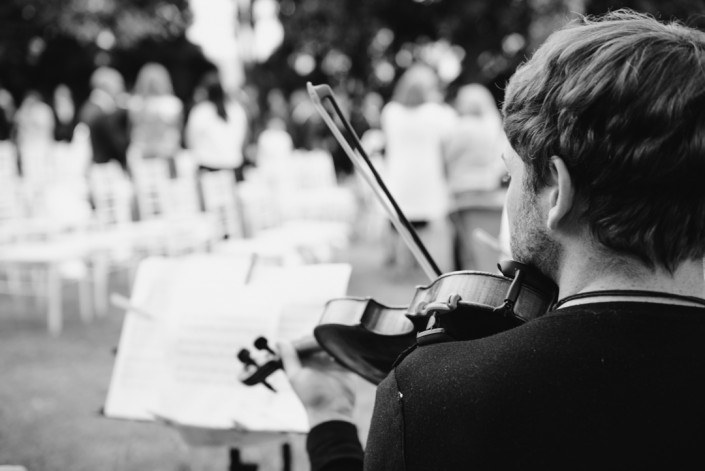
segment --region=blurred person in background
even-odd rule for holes
[[[293,91],[290,98],[290,117],[288,121],[288,128],[295,148],[308,150],[319,149],[327,149],[326,140],[328,139],[329,133],[319,114],[317,112],[310,98],[306,89],[301,88]]]
[[[181,141],[184,109],[182,101],[174,94],[172,80],[169,72],[163,65],[156,63],[147,63],[139,71],[133,89],[133,94],[129,101],[130,152],[135,158],[146,159],[158,158],[168,160],[170,171],[172,177],[176,176],[175,158],[181,147]]]
[[[256,141],[256,148],[255,159],[257,167],[265,167],[269,165],[276,165],[276,163],[291,157],[294,150],[294,143],[287,129],[286,122],[280,118],[276,117],[271,117],[267,122],[265,127],[259,134]]]
[[[477,266],[478,258],[474,255],[472,235],[475,229],[482,229],[497,237],[500,211],[495,211],[495,206],[503,201],[503,195],[497,194],[507,170],[502,163],[501,156],[505,140],[500,113],[493,96],[485,86],[473,83],[460,87],[453,104],[459,117],[446,143],[444,155],[448,180],[455,209],[451,215],[455,227],[454,242],[454,269],[482,269]],[[484,227],[490,223],[496,212],[497,228]]]
[[[78,118],[75,105],[71,91],[67,85],[62,83],[56,86],[53,93],[52,108],[54,116],[55,125],[54,130],[54,140],[62,142],[69,142],[72,140],[74,131]]]
[[[14,115],[16,111],[14,100],[11,93],[0,84],[0,141],[6,141],[11,139],[12,137],[14,125]]]
[[[259,134],[264,127],[260,120],[261,112],[259,100],[260,93],[258,87],[251,83],[244,83],[238,95],[239,100],[245,111],[247,118],[247,125],[248,131],[245,143],[244,156],[244,163],[246,167],[254,165],[256,161],[256,141]]]
[[[278,88],[272,88],[266,95],[266,106],[263,118],[266,124],[271,118],[277,118],[288,122],[290,115],[290,104],[284,92]]]
[[[433,69],[420,63],[411,66],[396,83],[391,101],[384,106],[381,112],[380,123],[385,139],[385,167],[387,180],[390,191],[411,223],[418,231],[423,242],[442,270],[448,270],[452,264],[452,243],[451,232],[447,219],[450,206],[448,183],[445,174],[443,152],[445,142],[456,121],[455,111],[444,103],[438,77]],[[392,260],[403,270],[412,262],[407,249],[395,241]]]
[[[81,107],[78,118],[80,122],[85,123],[89,131],[93,163],[99,164],[113,161],[118,163],[123,169],[127,171],[126,152],[129,141],[127,115],[127,98],[123,76],[117,70],[107,67],[100,67],[93,72],[90,81],[92,89],[88,99]]]
[[[32,144],[38,141],[45,142],[51,142],[54,138],[54,121],[52,109],[43,98],[39,92],[35,90],[29,90],[21,103],[14,117],[16,133],[15,135],[16,141],[19,147]]]
[[[20,170],[24,176],[30,172],[39,171],[46,166],[45,161],[52,148],[54,141],[54,119],[52,109],[37,90],[30,90],[26,94],[14,116],[15,140],[18,150]]]
[[[189,114],[185,128],[185,140],[186,146],[192,153],[201,171],[209,171],[226,170],[234,172],[236,181],[243,181],[243,154],[248,128],[247,116],[244,108],[238,101],[227,96],[223,88],[217,71],[211,71],[204,76],[198,87],[197,93],[201,93],[203,98],[194,105]]]
[[[367,124],[367,129],[361,131],[355,130],[361,135],[360,139],[363,147],[370,156],[376,158],[381,158],[384,153],[384,134],[381,129],[381,111],[384,105],[383,97],[377,92],[368,91],[364,96],[359,110]]]

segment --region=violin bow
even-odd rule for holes
[[[317,85],[307,82],[307,90],[317,111],[341,147],[350,159],[358,172],[365,180],[371,188],[396,229],[431,282],[443,274],[429,253],[417,233],[404,214],[391,194],[366,153],[357,134],[348,120],[344,115],[330,87],[325,84]],[[348,142],[323,104],[326,100],[330,103],[341,123],[352,139],[352,144]]]

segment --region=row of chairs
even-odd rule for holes
[[[173,256],[203,251],[256,255],[263,262],[282,264],[328,262],[338,257],[347,249],[357,208],[353,194],[337,184],[330,156],[316,152],[300,152],[252,171],[244,182],[236,184],[233,172],[221,171],[200,173],[188,152],[177,155],[172,163],[159,159],[143,159],[134,149],[129,158],[130,176],[114,163],[89,165],[83,173],[36,171],[17,173],[16,150],[9,143],[0,143],[0,289],[14,299],[29,293],[46,307],[48,328],[53,335],[62,330],[63,285],[66,280],[76,281],[81,317],[86,321],[106,313],[110,276],[118,270],[124,271],[129,281],[138,261],[152,255]],[[56,155],[45,149],[44,157]]]

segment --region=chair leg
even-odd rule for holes
[[[24,306],[21,275],[21,269],[16,266],[10,266],[7,270],[7,279],[8,291],[12,300],[12,308],[14,312],[19,312],[23,310]]]
[[[78,280],[79,306],[79,311],[81,319],[85,323],[89,322],[93,316],[93,309],[91,305],[90,280],[88,276],[85,276]]]
[[[51,335],[57,336],[61,333],[62,327],[62,294],[61,279],[59,275],[59,267],[54,264],[50,264],[47,268],[47,294],[48,308],[47,315],[48,329]]]
[[[100,256],[94,259],[91,267],[93,287],[93,297],[95,312],[97,317],[102,317],[106,315],[108,310],[108,278],[109,274],[108,265],[109,263],[106,257]]]

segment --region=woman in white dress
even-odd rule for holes
[[[390,190],[408,219],[418,230],[422,240],[442,270],[451,268],[452,240],[447,218],[450,206],[450,200],[443,156],[445,142],[457,119],[454,110],[443,102],[437,75],[431,68],[421,64],[415,64],[404,73],[396,84],[392,99],[381,111],[381,128],[385,138],[386,176]],[[409,253],[403,247],[396,255],[398,264],[403,264],[400,255]]]
[[[209,72],[201,82],[200,87],[204,98],[193,106],[189,114],[185,129],[185,145],[191,152],[200,170],[207,171],[228,170],[234,172],[237,181],[242,181],[242,168],[244,161],[243,152],[247,135],[248,125],[247,116],[244,108],[238,101],[227,98],[222,86],[217,72]]]
[[[500,157],[506,140],[502,127],[502,120],[496,102],[490,91],[482,84],[472,83],[460,87],[454,103],[459,116],[458,122],[449,139],[445,155],[450,187],[454,202],[454,210],[451,215],[456,227],[456,235],[454,261],[454,269],[473,269],[483,271],[494,271],[498,255],[495,251],[479,241],[476,234],[478,230],[495,239],[498,235],[501,217],[501,209],[505,191],[500,185],[507,171]]]
[[[130,143],[129,159],[139,158],[144,159],[162,158],[168,161],[172,177],[175,176],[175,158],[181,149],[181,135],[183,123],[183,103],[174,93],[171,77],[167,69],[163,65],[155,63],[147,63],[139,71],[129,105]]]

